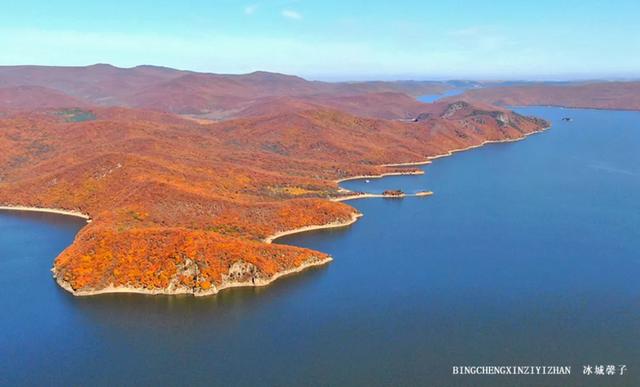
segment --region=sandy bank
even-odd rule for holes
[[[339,179],[334,182],[338,183],[351,180],[368,179],[377,179],[382,178],[387,176],[410,175],[421,175],[425,172],[421,170],[411,170],[413,171],[399,172],[392,172],[384,173],[377,175],[360,175]],[[411,165],[417,165],[416,163]],[[385,166],[387,165],[382,165]]]
[[[431,163],[431,161],[429,160],[424,160],[426,161],[415,162],[395,163],[386,164],[382,164],[381,166],[386,167],[394,167],[413,166],[426,165]]]
[[[410,197],[423,197],[433,195],[433,191],[425,191],[412,194],[390,195],[365,193],[349,195],[330,199],[330,200],[338,202],[344,201],[361,199],[370,198],[385,198],[392,199]]]
[[[362,215],[362,214],[354,212],[349,220],[345,221],[341,221],[333,222],[322,225],[314,225],[306,226],[286,231],[279,232],[267,237],[263,241],[266,243],[272,243],[276,239],[284,236],[289,235],[315,230],[335,228],[339,228],[348,226],[356,222]]]
[[[13,206],[9,205],[7,206],[0,206],[0,210],[17,211],[41,212],[58,214],[63,215],[73,216],[82,218],[90,222],[91,220],[90,216],[86,214],[77,211],[61,209],[49,208],[32,207],[22,206]]]

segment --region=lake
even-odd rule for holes
[[[426,103],[431,103],[443,98],[454,96],[462,94],[466,91],[466,88],[455,88],[446,91],[441,94],[433,94],[421,96],[417,98],[420,101]]]
[[[553,121],[552,129],[515,143],[492,144],[424,165],[425,175],[343,182],[344,188],[375,193],[398,188],[408,192],[434,190],[433,197],[394,199],[367,199],[348,202],[365,215],[351,227],[293,235],[277,241],[312,248],[334,255],[332,264],[283,279],[263,289],[231,289],[213,297],[122,295],[75,298],[57,286],[49,273],[54,257],[72,241],[83,220],[46,214],[0,212],[0,257],[2,261],[0,306],[4,312],[0,324],[0,384],[59,385],[424,385],[524,386],[531,385],[594,385],[627,386],[640,384],[640,112],[607,111],[533,107],[516,110]],[[476,365],[552,365],[573,367],[571,376],[452,376],[452,367]],[[582,376],[584,365],[611,365],[628,367],[624,376]]]

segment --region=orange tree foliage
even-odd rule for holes
[[[309,260],[326,258],[325,254],[291,246],[271,245],[259,242],[227,237],[211,232],[178,228],[152,228],[134,229],[121,232],[106,230],[91,225],[80,232],[75,242],[56,259],[55,267],[62,279],[76,289],[102,288],[110,285],[121,286],[133,285],[146,289],[165,289],[175,277],[177,284],[191,288],[209,289],[214,284],[221,284],[222,276],[233,263],[241,261],[252,264],[259,268],[266,278],[281,271],[299,266]],[[183,274],[179,271],[188,259],[197,267],[197,272]]]
[[[74,243],[56,259],[55,268],[58,278],[77,290],[100,289],[111,285],[163,290],[177,282],[186,288],[205,289],[220,285],[234,263],[243,262],[255,267],[257,277],[268,278],[281,271],[297,268],[306,261],[327,258],[324,254],[304,249],[263,243],[262,239],[277,232],[350,219],[355,210],[345,204],[325,199],[339,194],[335,180],[349,176],[377,174],[392,171],[380,164],[416,161],[454,149],[478,144],[486,140],[514,139],[541,128],[546,123],[493,107],[443,103],[424,105],[423,121],[403,122],[358,117],[326,108],[315,108],[287,111],[264,109],[270,114],[214,123],[185,119],[166,113],[120,108],[93,108],[81,116],[96,118],[72,123],[56,110],[6,114],[0,118],[0,203],[77,210],[91,215],[93,221],[78,234]]]
[[[455,98],[462,98],[471,102],[475,101],[510,106],[537,105],[545,106],[549,105],[582,108],[634,110],[640,110],[640,82],[636,81],[628,82],[601,82],[566,84],[541,84],[521,85],[505,87],[483,88],[468,91],[463,95]]]

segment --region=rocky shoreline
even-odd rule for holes
[[[127,293],[132,294],[155,295],[190,295],[198,297],[214,295],[223,290],[228,289],[242,287],[260,287],[268,285],[280,278],[289,275],[295,274],[311,268],[327,264],[333,260],[330,256],[329,258],[310,260],[297,267],[278,272],[269,277],[254,277],[244,280],[230,280],[224,281],[218,286],[212,285],[210,289],[204,290],[200,288],[181,286],[177,286],[173,288],[163,288],[151,289],[129,286],[116,286],[110,285],[101,289],[93,290],[74,290],[69,283],[57,275],[55,267],[51,269],[54,278],[58,285],[75,296],[85,297],[106,294]]]
[[[279,278],[301,272],[310,268],[325,265],[332,261],[332,257],[309,259],[299,266],[280,271],[268,277],[258,272],[254,265],[238,261],[231,268],[220,284],[214,284],[207,290],[197,287],[190,287],[173,283],[167,288],[150,289],[132,286],[119,286],[109,285],[100,289],[90,290],[76,290],[56,272],[55,267],[51,269],[54,278],[61,287],[75,296],[92,296],[104,294],[125,293],[152,295],[182,295],[205,296],[214,295],[225,289],[241,287],[262,287],[270,284]],[[356,222],[363,215],[354,211],[349,221],[335,222],[323,225],[307,226],[274,234],[264,239],[264,243],[271,243],[276,239],[284,236],[313,230],[346,227]]]

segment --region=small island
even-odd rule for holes
[[[404,192],[398,189],[396,190],[386,190],[382,192],[383,197],[388,198],[401,198],[406,196]]]
[[[433,191],[419,191],[413,194],[408,194],[402,191],[402,190],[397,189],[397,190],[384,190],[381,196],[384,198],[401,198],[413,196],[418,197],[423,197],[433,195]]]

